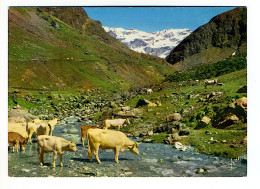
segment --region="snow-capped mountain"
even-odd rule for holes
[[[157,56],[163,58],[164,58],[169,55],[169,54],[173,48],[177,46],[184,38],[191,34],[191,31],[188,29],[168,29],[151,33],[141,31],[133,29],[125,30],[127,29],[119,28],[112,28],[106,27],[104,26],[105,31],[117,39],[124,43],[130,48],[135,51],[142,53],[145,53]]]

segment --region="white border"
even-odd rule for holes
[[[1,99],[0,102],[0,142],[0,189],[5,188],[38,188],[36,189],[59,187],[65,188],[80,187],[87,188],[91,187],[100,188],[117,188],[121,187],[134,188],[160,188],[164,187],[175,188],[212,188],[259,188],[258,181],[260,177],[259,159],[260,155],[259,151],[260,147],[255,145],[259,143],[259,130],[258,117],[260,113],[259,109],[260,105],[259,100],[260,95],[259,70],[259,45],[259,14],[260,10],[256,0],[176,0],[142,0],[84,0],[23,0],[0,0],[0,16],[1,20],[0,35],[0,58],[0,72]],[[248,14],[248,104],[248,172],[247,177],[243,178],[181,178],[177,177],[163,178],[147,178],[143,177],[135,178],[49,178],[16,178],[8,177],[7,154],[7,136],[2,133],[7,133],[7,105],[7,91],[8,87],[7,82],[8,75],[7,70],[8,70],[7,47],[8,41],[7,37],[8,19],[8,6],[247,6]]]

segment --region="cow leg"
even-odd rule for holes
[[[12,148],[12,152],[14,152],[15,144],[13,144]]]
[[[90,162],[92,162],[93,158],[92,157],[92,150],[93,148],[91,144],[89,142],[88,144],[88,154]]]
[[[32,143],[31,139],[32,135],[30,132],[28,136],[30,143],[31,145]]]
[[[118,160],[119,152],[120,147],[116,147],[114,150],[115,158],[115,162],[118,163],[120,162]]]
[[[118,132],[120,130],[120,126],[118,126]]]
[[[95,145],[94,146],[94,157],[95,155],[96,159],[100,165],[101,163],[101,162],[98,156],[98,154],[99,144]]]
[[[82,146],[84,147],[84,142],[85,138],[86,137],[82,136],[81,137]]]
[[[43,166],[44,158],[44,151],[43,151],[39,148],[38,150],[38,154],[40,162],[40,166]]]
[[[19,144],[17,142],[16,147],[16,151],[19,152],[19,148],[18,150]]]
[[[53,168],[55,168],[56,167],[55,162],[57,158],[57,152],[55,150],[53,153]]]
[[[63,167],[62,160],[62,155],[64,154],[59,154],[60,160],[60,166]]]

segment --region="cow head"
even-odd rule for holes
[[[74,141],[71,141],[69,144],[69,151],[74,152],[78,151],[76,145]]]
[[[20,146],[23,151],[25,150],[25,147],[27,143],[29,138],[27,137],[25,140],[21,141],[20,142]]]
[[[129,150],[131,152],[137,154],[139,154],[138,148],[138,144],[136,141]]]

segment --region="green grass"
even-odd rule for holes
[[[124,90],[138,86],[149,85],[161,82],[164,78],[162,75],[171,73],[174,69],[162,59],[138,53],[129,49],[123,44],[118,42],[104,32],[98,31],[101,36],[108,39],[110,42],[104,42],[97,36],[82,35],[79,30],[74,29],[58,19],[43,12],[38,12],[36,8],[21,9],[17,8],[14,9],[23,15],[30,12],[39,16],[34,18],[41,24],[36,26],[31,23],[28,17],[28,23],[21,23],[21,28],[11,23],[9,25],[9,43],[8,47],[9,53],[9,87],[17,87],[41,89],[45,86],[51,90],[71,90],[76,89],[81,90],[99,87],[114,91],[119,90]],[[35,76],[28,76],[28,72],[33,72]],[[31,28],[29,31],[24,28]],[[74,58],[68,61],[67,58]],[[26,76],[26,79],[20,79]]]
[[[186,83],[180,90],[177,83],[164,83],[163,91],[155,92],[150,95],[139,95],[127,101],[125,104],[134,108],[139,99],[146,99],[152,101],[158,100],[162,103],[162,107],[143,107],[142,122],[132,122],[131,127],[125,128],[125,132],[134,130],[134,129],[142,126],[147,121],[151,123],[153,127],[158,127],[163,124],[164,124],[166,116],[174,112],[178,112],[182,114],[182,118],[181,122],[186,124],[190,128],[191,133],[188,137],[184,137],[181,141],[185,144],[191,144],[199,152],[212,155],[235,158],[246,153],[246,145],[240,145],[241,141],[247,134],[247,125],[240,123],[236,124],[225,129],[215,129],[211,124],[205,128],[200,130],[194,130],[204,115],[209,116],[212,120],[217,119],[233,100],[240,98],[248,95],[245,93],[237,93],[237,90],[241,87],[247,84],[247,70],[243,69],[238,71],[223,75],[215,78],[223,82],[223,86],[209,86],[206,90],[202,82],[198,85],[192,86],[192,83]],[[225,93],[219,100],[211,102],[199,102],[199,98],[204,98],[213,91],[221,91]],[[162,137],[161,142],[164,138],[165,134],[161,132],[159,136],[149,136],[149,138],[158,137]],[[188,95],[196,95],[196,94],[200,96],[188,99]],[[213,134],[211,135],[206,135],[204,134],[207,129]],[[210,140],[211,137],[219,142],[213,144]],[[227,143],[222,143],[223,140],[227,140]]]

